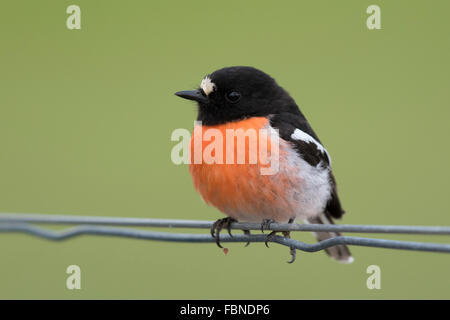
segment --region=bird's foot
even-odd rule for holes
[[[296,260],[296,251],[295,247],[291,246],[290,248],[291,260],[287,262],[291,264],[292,263]],[[290,239],[290,231],[284,231],[282,232],[284,237]]]
[[[277,233],[277,231],[273,231],[269,234],[268,234],[265,240],[265,243],[266,247],[270,247],[268,246],[268,242],[270,242]],[[296,257],[296,251],[295,247],[290,247],[291,260],[289,261],[288,262],[288,263],[292,263],[295,261]],[[283,231],[282,233],[284,237],[290,239],[290,231]],[[274,222],[273,220],[265,219],[262,224],[262,225],[265,224]],[[292,218],[290,219],[289,219],[288,223],[293,223],[294,221],[294,219]],[[268,222],[266,221],[269,220]]]
[[[218,219],[213,225],[210,230],[211,235],[216,241],[216,243],[219,248],[223,248],[220,243],[220,239],[219,237],[220,233],[223,228],[227,228],[228,233],[232,238],[231,229],[231,223],[236,222],[238,221],[230,217],[227,217],[222,219]]]
[[[264,233],[265,228],[266,230],[270,228],[270,224],[276,222],[275,220],[271,219],[263,219],[262,223],[261,224],[261,232]]]

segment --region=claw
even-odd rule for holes
[[[268,242],[272,240],[272,238],[276,235],[277,231],[273,231],[269,234],[268,234],[265,240],[265,245],[268,249],[269,247]]]
[[[231,224],[232,222],[236,222],[237,221],[231,218],[230,219],[227,224],[227,229],[228,233],[230,236],[231,237],[232,237],[231,230]]]
[[[216,223],[215,221],[210,230],[211,237],[212,236],[214,239],[215,237],[215,231],[220,220],[220,219],[216,221]]]
[[[232,222],[236,222],[238,221],[230,217],[226,217],[228,218],[219,219],[213,224],[210,230],[210,232],[211,236],[215,239],[216,243],[219,248],[223,248],[220,243],[220,233],[223,228],[226,227],[230,236],[232,236],[231,231],[231,224]]]
[[[248,230],[243,230],[244,234],[250,236],[250,231]],[[250,243],[250,241],[248,241],[245,246],[246,248]]]
[[[296,249],[294,247],[290,247],[291,260],[289,261],[286,262],[290,264],[293,263],[296,259]],[[290,231],[283,231],[283,236],[287,238],[290,238]],[[293,223],[294,219],[291,218],[288,222],[289,223]]]
[[[216,230],[215,231],[215,239],[216,243],[219,248],[223,248],[221,244],[220,243],[220,232],[222,229],[223,225],[224,224],[220,221],[217,226]]]
[[[293,263],[296,259],[296,249],[294,247],[290,247],[291,260],[286,263],[292,264],[290,263]]]
[[[264,233],[264,229],[268,229],[270,226],[270,224],[275,222],[275,220],[271,219],[263,219],[262,223],[261,224],[261,232]]]

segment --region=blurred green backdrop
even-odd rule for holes
[[[192,128],[196,106],[173,96],[174,91],[196,87],[205,74],[228,65],[252,65],[269,73],[292,94],[331,153],[342,200],[347,213],[345,223],[370,224],[450,225],[449,201],[450,179],[448,139],[450,135],[449,1],[346,1],[118,1],[58,0],[23,1],[3,0],[0,6],[0,212],[30,212],[64,214],[194,219],[214,220],[223,215],[204,204],[194,190],[186,166],[176,166],[170,161],[171,133],[175,128]],[[361,299],[400,298],[450,298],[450,255],[354,247],[355,264],[341,266],[320,253],[298,253],[296,264],[288,265],[289,249],[273,244],[269,250],[261,244],[230,244],[227,257],[213,244],[178,244],[86,236],[58,243],[22,235],[0,234],[0,298],[190,298]],[[65,287],[67,265],[78,264],[82,272],[82,290],[69,292]],[[366,27],[366,9],[371,3],[381,6],[382,30],[369,31]],[[66,8],[73,3],[82,7],[82,30],[66,29]],[[382,290],[366,289],[366,267],[373,264],[382,267]],[[445,238],[392,236],[396,239],[449,241]],[[309,233],[297,237],[306,241],[314,241]]]

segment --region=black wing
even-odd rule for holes
[[[319,139],[305,118],[302,114],[281,113],[272,116],[270,120],[271,126],[279,130],[280,137],[285,140],[291,142],[293,146],[298,153],[306,162],[315,167],[319,165],[330,169],[330,181],[332,188],[331,198],[328,201],[325,211],[334,218],[341,218],[345,212],[342,208],[337,192],[336,182],[330,166],[331,161],[327,152],[312,141],[297,140],[291,137],[296,128],[309,135],[321,144]]]

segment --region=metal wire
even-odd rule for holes
[[[116,227],[125,226],[207,229],[212,227],[213,221],[177,220],[142,218],[104,217],[58,215],[4,213],[0,215],[0,232],[7,232],[24,233],[52,240],[63,240],[82,235],[114,236],[161,241],[207,243],[216,241],[208,234],[187,234],[149,231],[130,228]],[[337,245],[342,244],[382,248],[450,253],[450,244],[442,244],[418,242],[378,239],[344,236],[340,236],[325,240],[318,243],[308,244],[300,241],[279,236],[275,236],[270,241],[308,252],[313,252],[321,250]],[[281,231],[308,231],[315,232],[319,231],[342,232],[371,233],[420,234],[433,235],[450,235],[450,227],[430,226],[399,226],[369,225],[330,225],[308,224],[290,224],[272,223],[264,230]],[[263,242],[267,239],[265,234],[249,235],[234,234],[232,237],[224,233],[221,237],[221,242]],[[57,231],[35,226],[36,223],[41,224],[75,224],[80,225],[68,229]],[[231,229],[246,230],[260,230],[262,224],[256,223],[232,223]]]
[[[153,227],[182,228],[210,229],[213,223],[212,221],[199,221],[187,220],[140,218],[110,217],[88,216],[36,214],[0,213],[0,223],[5,222],[9,223],[13,222],[51,224],[78,224],[101,225],[128,226]],[[404,226],[382,225],[347,225],[343,224],[337,225],[309,224],[292,224],[272,223],[265,230],[280,231],[304,231],[315,232],[320,231],[337,232],[360,233],[384,233],[407,234],[446,235],[450,235],[450,227],[434,226]],[[261,223],[232,223],[231,229],[248,230],[261,230]]]
[[[216,241],[208,234],[187,234],[147,231],[127,228],[93,225],[85,225],[74,227],[60,231],[49,230],[25,223],[10,223],[2,222],[0,225],[0,232],[16,232],[25,233],[52,240],[63,240],[81,235],[115,236],[151,240],[177,242],[209,243]],[[308,244],[297,240],[285,238],[280,236],[274,236],[271,241],[285,246],[292,247],[302,251],[311,252],[319,251],[336,245],[343,244],[383,248],[408,250],[450,253],[450,244],[440,244],[416,242],[391,240],[365,238],[344,236],[340,236],[329,239],[313,244]],[[263,234],[255,235],[235,235],[231,236],[225,234],[221,236],[221,242],[264,242],[267,236]]]

